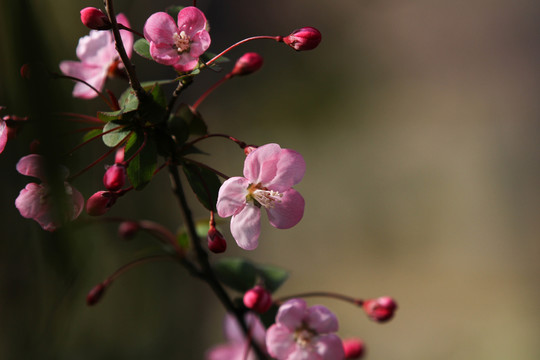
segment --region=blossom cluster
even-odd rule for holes
[[[220,254],[227,251],[227,238],[219,229],[215,217],[230,218],[230,235],[242,250],[254,250],[258,247],[263,213],[275,229],[291,229],[304,218],[305,198],[294,188],[303,180],[307,164],[299,152],[274,143],[250,145],[229,135],[210,132],[198,106],[223,83],[235,77],[248,75],[260,70],[264,59],[256,52],[248,52],[239,57],[229,72],[191,104],[176,104],[186,86],[207,69],[222,71],[214,63],[225,60],[223,55],[249,41],[267,39],[286,44],[296,51],[313,50],[321,43],[321,33],[313,27],[302,27],[285,36],[251,36],[216,54],[208,52],[211,44],[210,29],[206,15],[195,6],[175,7],[150,15],[144,24],[142,33],[133,29],[125,14],[116,15],[112,9],[112,0],[105,0],[105,11],[90,6],[81,10],[81,22],[91,29],[88,35],[80,38],[76,50],[77,61],[67,60],[61,62],[58,77],[74,81],[73,97],[87,100],[99,97],[109,108],[94,115],[66,113],[58,115],[77,122],[85,122],[92,125],[80,144],[71,150],[69,154],[100,138],[110,150],[71,177],[66,167],[48,163],[36,146],[17,163],[16,169],[20,174],[40,179],[39,183],[29,182],[15,200],[15,206],[23,217],[35,220],[45,231],[54,231],[69,222],[77,222],[84,208],[88,216],[119,222],[118,233],[122,239],[130,239],[144,231],[163,243],[163,256],[139,259],[122,267],[92,289],[87,296],[87,305],[96,305],[117,277],[138,264],[165,258],[175,260],[197,278],[207,282],[226,308],[225,333],[227,343],[211,348],[206,355],[207,360],[239,360],[265,358],[281,360],[334,360],[360,358],[365,352],[363,341],[357,338],[342,340],[338,333],[338,318],[324,305],[309,306],[304,297],[319,296],[341,299],[362,308],[368,317],[378,323],[392,319],[397,306],[391,296],[362,300],[330,292],[320,292],[277,298],[272,294],[288,279],[288,272],[278,267],[258,264],[242,258],[221,258],[210,264],[209,253]],[[175,233],[155,221],[129,219],[124,217],[104,218],[120,198],[134,191],[140,191],[165,168],[169,173],[172,191],[178,199],[183,221],[182,227]],[[238,145],[243,162],[242,176],[229,176],[189,155],[202,153],[197,144],[213,137],[223,138]],[[71,185],[78,177],[114,153],[114,158],[105,169],[102,179],[103,187],[86,198]],[[140,82],[131,61],[134,53],[157,64],[170,67],[172,80]],[[9,115],[0,119],[0,153],[5,149],[8,138],[14,138],[25,118]],[[193,220],[182,185],[186,181],[210,217],[201,223]],[[130,87],[118,96],[106,88],[107,81],[114,78],[128,80]],[[166,82],[177,85],[168,99],[161,85]],[[232,300],[225,286],[241,294],[241,304]],[[202,234],[206,234],[207,248],[202,245]],[[185,180],[181,179],[178,168],[184,172]],[[61,195],[52,190],[62,188]]]

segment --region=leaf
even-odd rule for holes
[[[174,19],[175,23],[177,22],[178,14],[184,7],[185,6],[169,6],[166,10],[167,14],[168,14]]]
[[[171,115],[168,120],[167,126],[172,135],[174,135],[176,143],[180,146],[185,143],[189,136],[189,127],[187,123],[181,118],[176,116]]]
[[[153,59],[150,53],[150,45],[148,41],[144,38],[139,38],[133,45],[133,49],[134,49],[136,53],[145,58],[150,60],[154,60]]]
[[[257,277],[257,270],[251,262],[242,258],[222,258],[212,265],[219,280],[229,287],[240,292],[244,292],[252,288],[255,284]]]
[[[116,146],[128,136],[133,132],[125,126],[119,124],[114,121],[109,121],[111,122],[106,123],[103,129],[103,133],[111,130],[115,128],[119,128],[116,130],[108,133],[102,136],[103,141],[106,146],[112,147]]]
[[[131,135],[136,138],[126,144],[126,157],[128,159],[140,149],[140,152],[131,160],[127,169],[128,178],[136,190],[140,190],[146,186],[151,180],[157,165],[157,153],[155,141],[151,134],[148,134],[145,142],[145,138],[144,134],[138,132]]]
[[[144,123],[156,124],[164,121],[165,108],[167,104],[167,99],[166,101],[165,95],[161,87],[155,82],[150,89],[150,96],[145,96],[140,100],[140,104],[138,108],[139,113]]]
[[[176,115],[184,121],[188,126],[190,136],[191,135],[203,135],[207,134],[207,126],[202,117],[198,112],[193,110],[189,105],[184,103],[179,105]]]
[[[272,265],[256,265],[258,275],[263,280],[265,288],[272,293],[276,291],[289,277],[289,272],[279,267]]]
[[[82,140],[84,142],[90,140],[90,139],[95,137],[101,134],[102,133],[102,129],[96,129],[88,131],[83,137]]]
[[[202,219],[195,222],[195,227],[197,235],[201,238],[206,239],[210,227],[209,223],[209,219]],[[189,238],[185,226],[179,229],[177,235],[177,239],[178,243],[183,249],[188,250],[190,246]]]
[[[198,165],[188,163],[184,163],[183,170],[192,189],[203,206],[211,211],[216,211],[216,205],[218,193],[221,186],[221,183],[216,174],[209,170]]]

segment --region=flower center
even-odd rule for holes
[[[259,182],[258,184],[252,184],[248,187],[248,191],[247,200],[253,199],[255,201],[255,205],[262,206],[266,208],[270,208],[270,209],[274,207],[276,202],[278,203],[281,202],[281,198],[283,197],[283,194],[276,191],[270,190],[262,186]]]
[[[312,330],[308,328],[304,325],[304,326],[297,328],[295,332],[294,333],[294,339],[298,345],[302,347],[306,347],[311,341],[314,336],[316,336],[316,333]]]
[[[181,31],[180,33],[175,33],[173,36],[174,44],[178,53],[180,54],[184,52],[186,52],[190,50],[190,40],[185,31]]]

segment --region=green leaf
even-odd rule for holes
[[[244,292],[252,288],[255,284],[257,277],[257,270],[253,264],[247,260],[240,258],[222,258],[212,265],[219,280],[229,287],[240,292]]]
[[[182,103],[179,107],[176,113],[176,116],[184,120],[188,127],[190,135],[203,135],[207,134],[208,130],[207,131],[207,126],[202,117],[198,112],[193,110],[188,104]]]
[[[221,182],[215,173],[205,168],[195,164],[185,163],[183,166],[183,170],[192,189],[203,206],[212,211],[216,211],[216,205],[218,193],[221,186]]]
[[[101,134],[102,133],[102,129],[96,129],[88,131],[84,136],[83,135],[82,142],[84,142],[90,140],[90,139],[95,137]]]
[[[201,60],[204,62],[206,62],[210,60],[216,56],[217,54],[212,52],[208,52],[208,51],[201,55]],[[215,60],[214,64],[217,63],[222,63],[229,62],[230,60],[230,59],[224,56],[220,56],[219,58]]]
[[[108,133],[102,136],[103,141],[106,146],[112,147],[116,146],[128,136],[133,132],[125,126],[120,125],[114,121],[109,121],[111,122],[106,123],[103,129],[103,133],[119,127],[119,129]]]
[[[118,111],[106,112],[99,112],[98,111],[97,116],[101,121],[108,122],[114,120],[120,119],[122,114],[122,110],[116,110]]]
[[[171,115],[168,120],[167,126],[172,135],[174,135],[176,143],[179,145],[181,145],[185,143],[189,136],[189,127],[187,123],[181,118],[176,116]]]
[[[140,100],[141,102],[138,108],[139,113],[144,123],[156,124],[164,121],[165,108],[167,104],[167,99],[166,101],[165,95],[161,87],[155,82],[150,89],[150,96],[145,96]]]
[[[208,232],[210,228],[209,223],[209,219],[202,219],[195,222],[195,226],[196,232],[198,237],[206,239]],[[179,229],[177,235],[177,239],[178,243],[183,249],[187,250],[190,246],[189,237],[185,228],[183,227]]]
[[[270,265],[256,265],[258,275],[263,280],[265,288],[272,293],[276,291],[289,277],[289,272],[283,269],[276,266]]]
[[[126,147],[126,157],[128,159],[140,149],[142,150],[131,160],[127,169],[128,178],[136,190],[140,190],[148,184],[152,178],[157,165],[157,153],[155,141],[151,134],[147,135],[146,143],[143,148],[145,136],[139,132],[132,135],[135,139],[133,141],[129,141]]]
[[[150,60],[154,60],[153,59],[150,53],[150,45],[148,41],[144,38],[139,38],[133,45],[133,49],[134,49],[136,53],[145,58]]]

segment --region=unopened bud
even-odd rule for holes
[[[258,285],[253,288],[249,290],[244,294],[243,301],[244,305],[248,308],[260,314],[264,313],[269,310],[272,305],[272,298],[270,292],[261,286]]]
[[[80,11],[81,17],[81,22],[86,26],[91,29],[96,30],[108,30],[112,28],[112,25],[109,20],[106,14],[99,9],[92,7],[86,7]]]
[[[393,317],[394,313],[397,308],[397,303],[390,297],[384,296],[386,297],[380,297],[376,299],[372,299],[366,300],[363,304],[363,308],[368,317],[373,320],[379,322],[385,322],[389,320]]]
[[[320,32],[315,28],[311,27],[305,27],[300,29],[295,30],[289,35],[283,38],[283,42],[298,51],[311,50],[317,47],[321,41],[322,36]]]
[[[129,240],[133,238],[140,229],[140,226],[138,222],[132,221],[124,221],[119,225],[118,232],[119,237],[125,240]]]
[[[121,189],[124,185],[127,177],[126,172],[126,167],[122,164],[114,164],[107,169],[104,175],[103,179],[103,183],[106,189],[111,191],[115,191]]]
[[[31,68],[29,64],[23,64],[20,69],[20,74],[23,79],[29,80],[31,76]]]
[[[106,289],[106,288],[105,284],[101,283],[100,283],[90,290],[86,298],[86,302],[88,306],[92,306],[99,302],[103,295]]]
[[[222,253],[226,250],[227,246],[227,245],[226,241],[224,237],[215,227],[216,226],[211,226],[207,236],[208,244],[208,249],[214,253]]]
[[[353,338],[349,339],[344,339],[342,342],[344,350],[345,355],[345,359],[358,359],[362,357],[364,355],[365,351],[365,346],[363,341],[359,339]]]
[[[234,69],[230,72],[231,76],[236,76],[247,75],[252,73],[260,69],[263,64],[263,60],[262,56],[257,53],[253,52],[249,52],[240,57],[235,64]]]
[[[89,198],[86,204],[86,210],[89,215],[94,216],[99,216],[105,214],[112,206],[116,202],[117,196],[116,194],[106,191],[98,191],[93,195]]]
[[[116,151],[115,156],[115,163],[118,164],[122,163],[124,160],[125,151],[125,147],[121,147]]]

